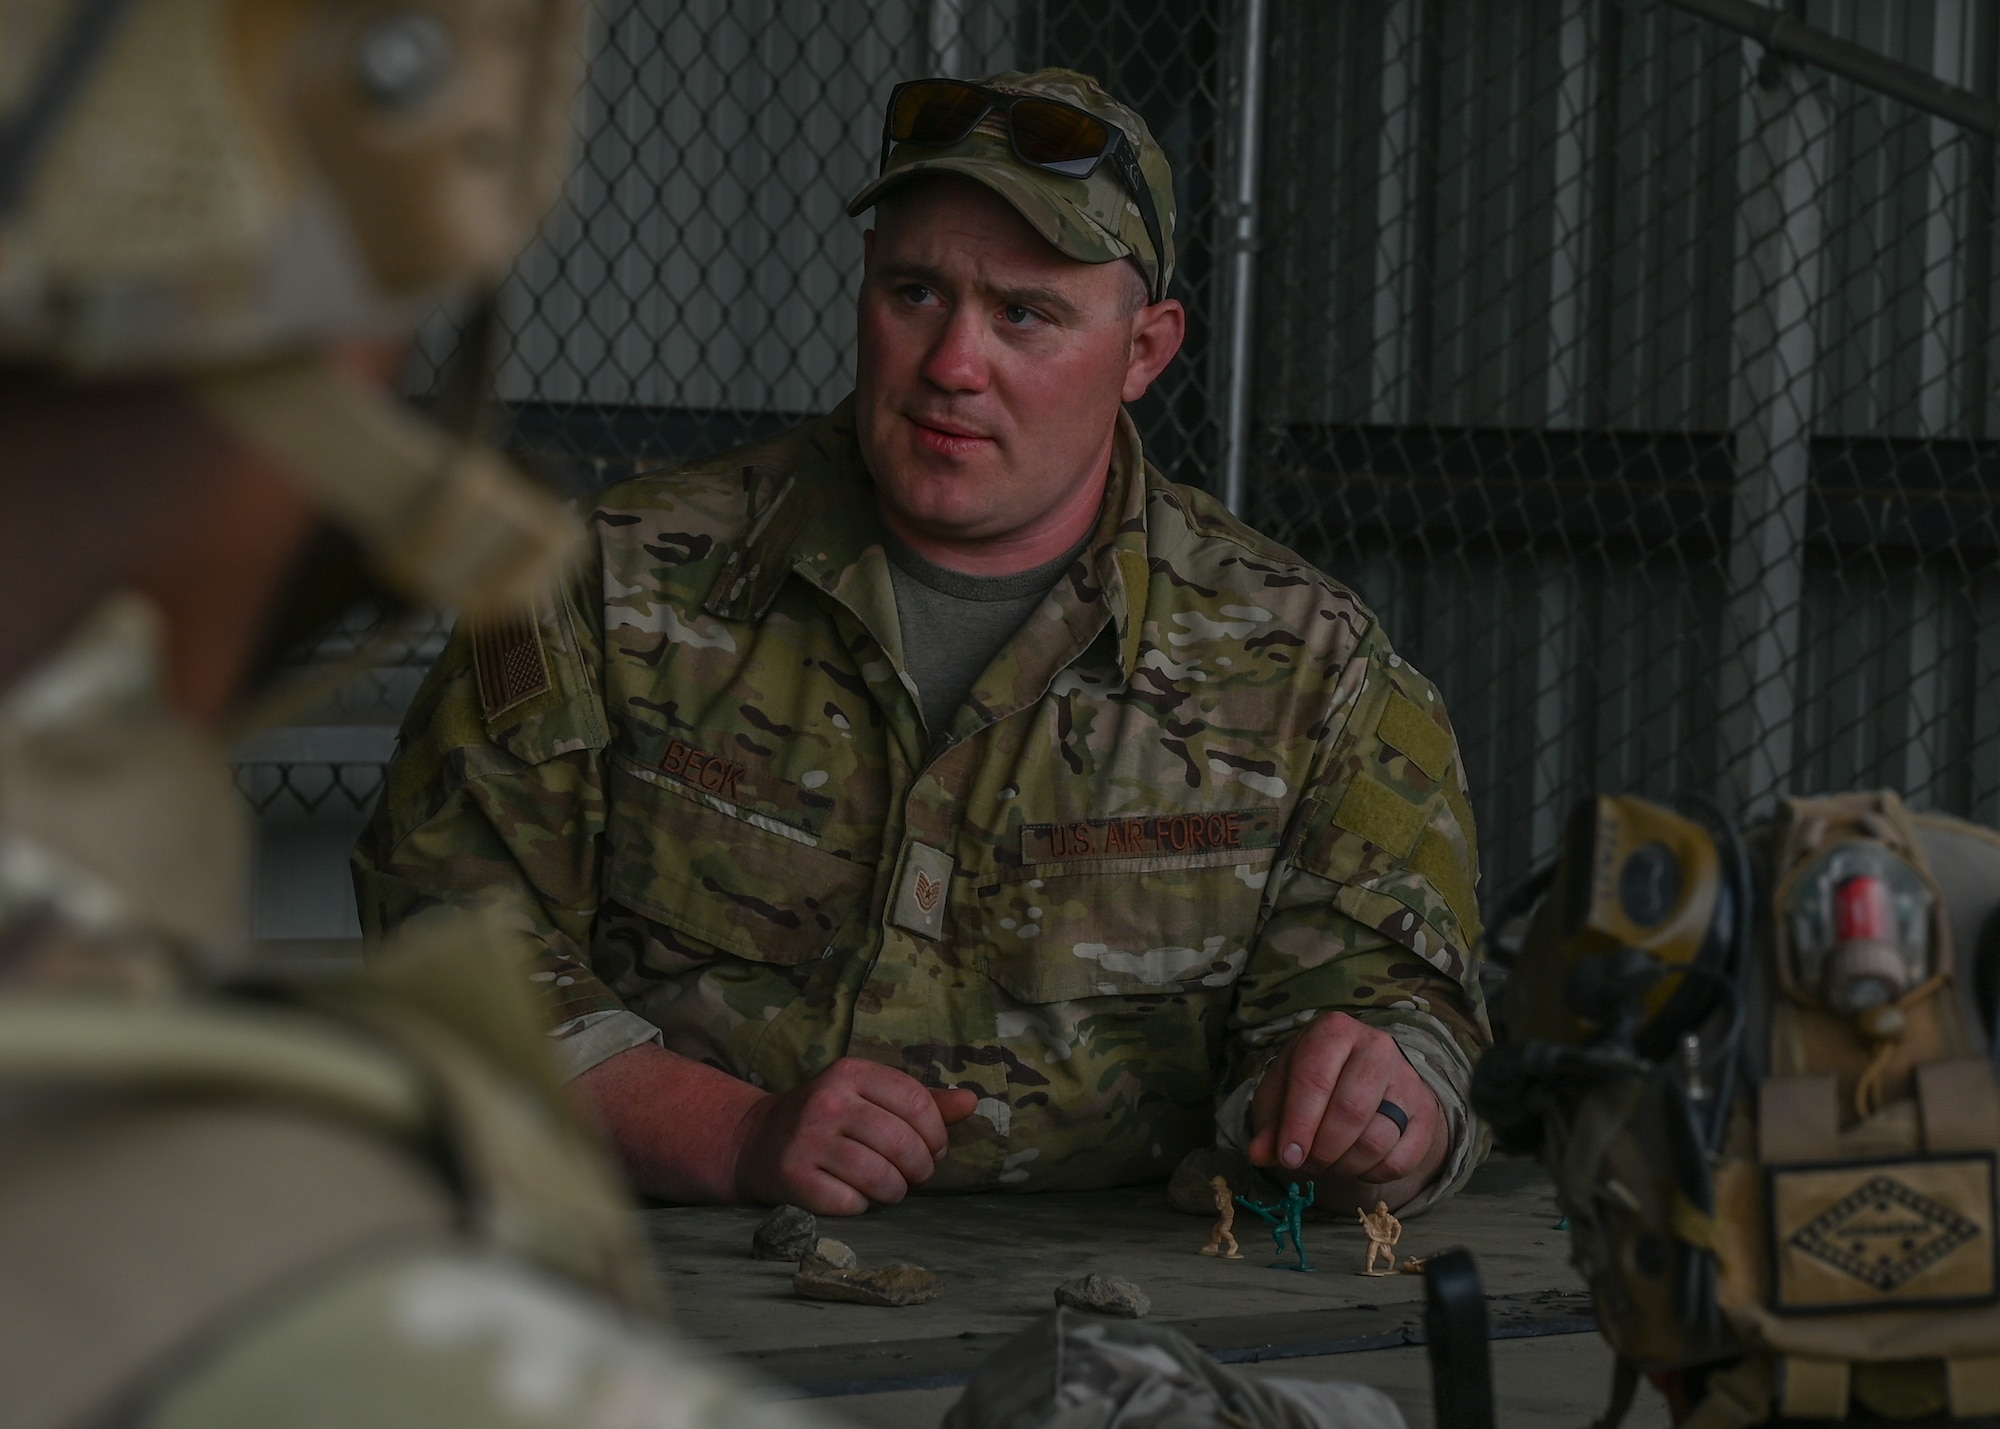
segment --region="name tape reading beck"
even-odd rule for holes
[[[669,744],[660,766],[665,773],[688,785],[733,802],[737,800],[737,785],[747,771],[743,764],[725,759],[675,739]]]

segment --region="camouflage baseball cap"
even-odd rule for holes
[[[1140,267],[1152,293],[1164,293],[1173,273],[1175,207],[1172,174],[1165,155],[1141,115],[1110,96],[1095,79],[1071,69],[1047,68],[1028,73],[1008,71],[975,82],[1003,93],[1040,96],[1081,108],[1123,131],[1131,141],[1158,216],[1165,252],[1156,255],[1139,207],[1114,163],[1101,163],[1087,179],[1067,177],[1022,162],[1012,151],[1000,112],[989,113],[962,142],[948,146],[900,144],[890,153],[882,173],[852,198],[847,211],[853,217],[876,203],[885,191],[920,173],[956,173],[977,181],[1006,199],[1054,248],[1084,263],[1103,263],[1131,257]]]

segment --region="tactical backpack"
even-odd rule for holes
[[[2000,1152],[2000,1099],[1989,1054],[1996,987],[1982,933],[2000,896],[2000,836],[1957,820],[1910,814],[1893,792],[1785,800],[1775,820],[1742,836],[1710,809],[1678,812],[1634,798],[1590,798],[1571,815],[1559,860],[1494,919],[1495,927],[1531,908],[1500,1005],[1500,1042],[1476,1070],[1473,1101],[1506,1147],[1538,1150],[1553,1177],[1603,1332],[1620,1357],[1608,1426],[1623,1416],[1641,1372],[1659,1376],[1679,1422],[1720,1429],[1779,1419],[2000,1415],[2000,1259],[1996,1259],[1996,1152]]]

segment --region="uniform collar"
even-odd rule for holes
[[[1117,633],[1120,665],[1124,678],[1129,681],[1138,669],[1144,617],[1148,605],[1150,577],[1147,507],[1148,490],[1159,477],[1146,463],[1139,434],[1127,411],[1120,409],[1105,511],[1093,549],[1093,559]]]
[[[860,459],[851,396],[814,426],[787,473],[745,473],[753,495],[747,536],[722,567],[704,608],[723,619],[755,620],[770,608],[788,571],[845,603],[864,623],[901,668],[901,644],[873,481]],[[1136,671],[1150,581],[1146,516],[1147,489],[1157,477],[1146,465],[1140,438],[1128,414],[1120,410],[1105,504],[1085,557],[1096,583],[1071,579],[1062,584],[1063,619],[1074,643],[1061,660],[1065,665],[1093,641],[1109,619],[1116,632],[1121,671],[1128,681]]]

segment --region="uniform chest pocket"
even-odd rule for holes
[[[1254,938],[1263,887],[1273,853],[1267,850],[1233,854],[1225,862],[1213,859],[1144,859],[1074,871],[1038,871],[973,889],[966,905],[956,909],[960,945],[979,961],[996,984],[1021,1003],[1044,1003],[1104,996],[1127,997],[1229,987],[1242,970]]]
[[[870,871],[853,861],[822,852],[813,834],[746,811],[728,812],[715,801],[614,755],[609,764],[609,813],[606,836],[604,890],[607,899],[675,930],[683,947],[689,936],[719,952],[765,964],[794,965],[816,958],[863,905],[870,887]]]

